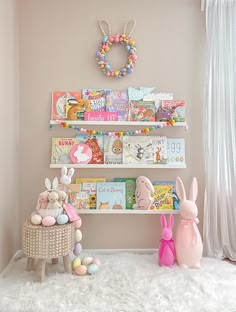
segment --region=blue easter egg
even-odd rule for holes
[[[129,51],[131,47],[128,45],[126,47]]]
[[[68,216],[66,214],[62,214],[58,216],[57,219],[57,223],[61,225],[66,224],[69,220]]]
[[[108,36],[104,36],[102,40],[102,42],[107,42],[108,40]]]
[[[110,68],[112,67],[108,64],[104,67],[108,70],[112,69]]]
[[[89,265],[88,268],[88,273],[92,275],[96,273],[97,273],[98,269],[99,271],[99,266],[97,264],[93,263]]]

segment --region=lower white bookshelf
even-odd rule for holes
[[[50,164],[50,168],[60,168],[64,167],[71,168],[77,168],[96,169],[102,169],[100,168],[107,169],[119,169],[124,168],[135,169],[139,168],[148,169],[185,169],[187,164],[183,163],[181,164],[176,165],[160,164]]]
[[[101,215],[108,214],[118,214],[143,215],[164,214],[179,214],[179,210],[147,210],[129,209],[125,209],[115,210],[109,209],[105,210],[99,209],[80,209],[79,211],[78,209],[78,214],[103,214]]]

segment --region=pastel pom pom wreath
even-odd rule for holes
[[[104,36],[98,50],[96,54],[96,58],[98,65],[104,74],[109,77],[121,78],[122,77],[133,72],[133,69],[137,59],[137,54],[136,49],[135,42],[136,41],[131,38],[126,36],[126,34],[121,35],[120,36],[118,32],[116,35],[112,36]],[[128,59],[127,63],[117,70],[113,70],[111,65],[108,62],[107,57],[107,53],[111,48],[113,44],[120,44],[125,45],[126,48],[128,52]]]

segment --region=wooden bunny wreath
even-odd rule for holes
[[[110,23],[105,19],[101,19],[99,23],[100,28],[104,36],[103,37],[98,50],[96,53],[96,58],[98,65],[104,74],[109,77],[121,78],[133,72],[134,64],[136,63],[137,57],[136,51],[135,40],[131,38],[131,36],[135,28],[136,24],[136,20],[134,19],[127,20],[125,24],[123,33],[121,36],[118,32],[114,35],[111,34],[111,28]],[[127,63],[117,70],[113,70],[107,59],[107,54],[114,43],[122,44],[125,45],[128,52],[128,59]],[[133,22],[133,26],[129,33],[130,34],[126,34],[127,25],[131,23],[129,22]],[[106,23],[108,27],[108,34],[106,34],[102,25],[102,24]]]

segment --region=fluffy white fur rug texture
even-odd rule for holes
[[[182,269],[176,265],[172,268],[158,267],[156,254],[138,254],[125,252],[112,254],[91,254],[100,258],[102,263],[99,271],[93,276],[87,275],[82,277],[63,273],[63,267],[62,263],[54,265],[47,263],[48,275],[43,283],[35,282],[35,273],[25,271],[26,259],[16,255],[7,268],[0,276],[0,312],[58,312],[62,311],[69,312],[175,312],[236,312],[236,266],[224,261],[203,257],[201,269]]]

